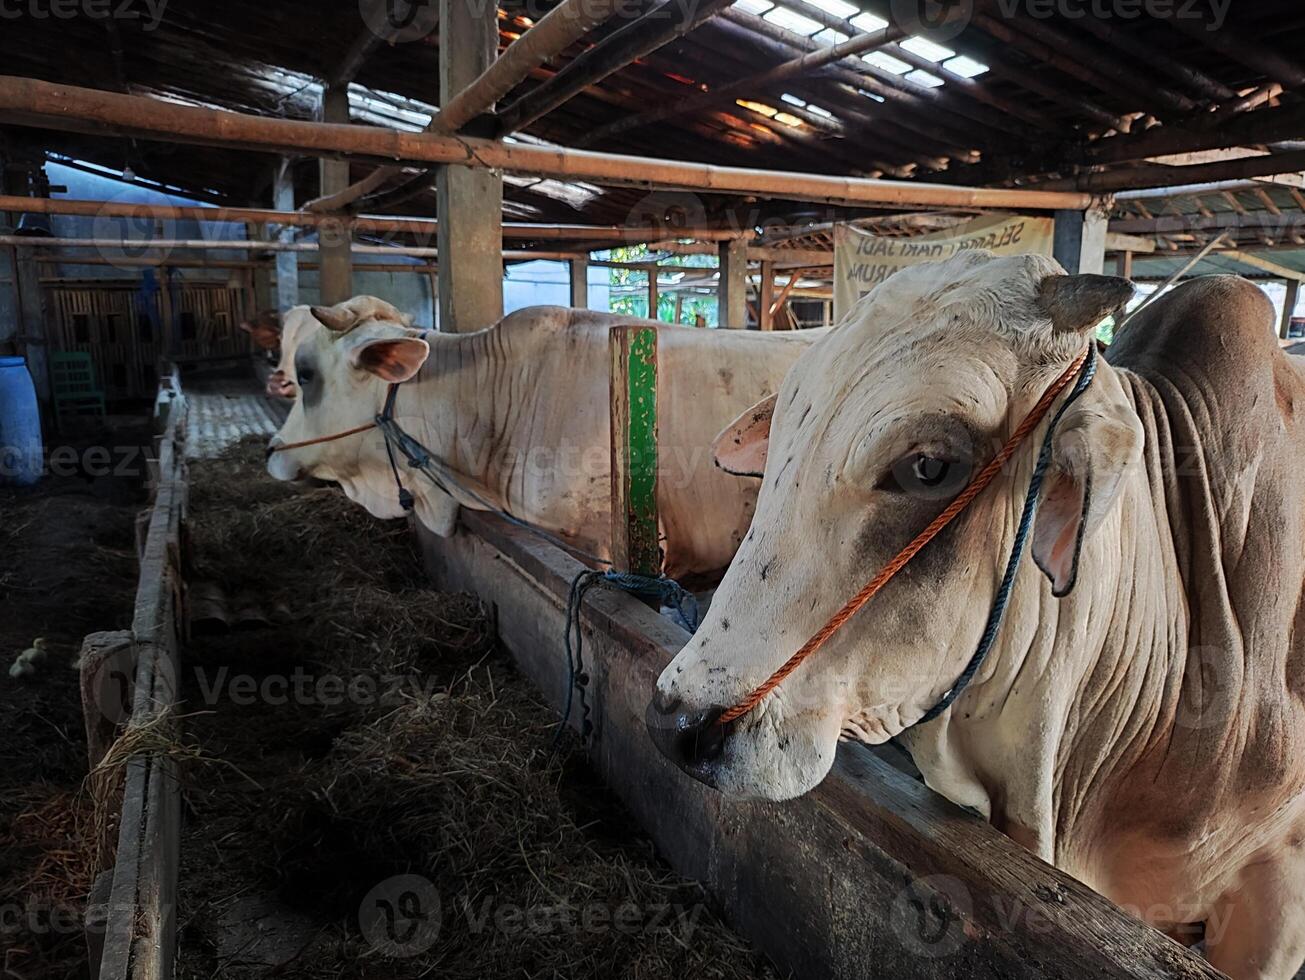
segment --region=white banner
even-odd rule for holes
[[[1000,255],[1029,254],[1052,255],[1054,224],[1053,218],[1015,215],[982,216],[946,231],[908,238],[884,237],[844,224],[835,227],[834,316],[837,321],[863,296],[875,286],[903,268],[920,263],[944,260],[964,250],[985,249]]]

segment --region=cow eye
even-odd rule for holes
[[[936,498],[949,497],[960,491],[968,480],[971,468],[968,462],[935,457],[920,453],[913,453],[898,460],[892,467],[888,476],[881,485],[883,489],[919,496]]]
[[[296,370],[297,378],[298,382],[302,385],[311,383],[315,377],[315,372],[310,368],[301,368]]]

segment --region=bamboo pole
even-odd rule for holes
[[[1180,268],[1173,273],[1151,294],[1136,308],[1125,316],[1121,323],[1116,328],[1116,333],[1124,327],[1140,312],[1148,306],[1168,288],[1180,279],[1226,239],[1226,234],[1221,234],[1209,242]]]
[[[528,76],[530,72],[562,52],[616,12],[618,0],[564,0],[512,44],[469,85],[450,100],[433,115],[426,129],[428,134],[451,135],[492,106]],[[385,182],[402,172],[400,167],[384,166],[336,194],[309,203],[305,209],[320,212],[339,211],[382,186]]]
[[[1092,196],[1082,192],[989,188],[818,175],[662,160],[479,139],[408,133],[376,127],[350,126],[263,117],[9,76],[0,76],[0,119],[61,130],[70,122],[84,122],[170,141],[328,156],[338,154],[415,163],[446,163],[548,177],[585,179],[620,186],[659,187],[850,205],[883,205],[897,207],[977,207],[1042,210],[1085,209],[1093,204]]]
[[[190,220],[211,222],[268,223],[314,228],[346,220],[355,233],[396,233],[433,237],[438,231],[438,220],[363,214],[342,219],[335,216],[299,211],[240,208],[186,206],[83,200],[37,198],[0,195],[0,212],[9,211],[71,216],[141,218],[149,220]],[[520,240],[579,240],[632,243],[661,240],[666,234],[666,228],[616,225],[598,226],[574,224],[534,224],[519,222],[503,224],[504,238]],[[703,241],[714,241],[753,237],[753,230],[701,227],[677,229],[676,236]]]

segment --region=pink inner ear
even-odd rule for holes
[[[1073,582],[1079,539],[1079,527],[1083,517],[1084,502],[1077,481],[1063,473],[1057,473],[1050,480],[1038,510],[1032,545],[1033,556],[1038,565],[1050,579],[1055,595],[1063,595]]]
[[[424,362],[429,349],[424,342],[412,340],[372,341],[363,346],[356,355],[357,366],[390,383],[398,383],[408,380],[415,375]]]
[[[761,477],[764,473],[771,427],[777,396],[772,395],[753,406],[721,432],[713,443],[713,451],[716,464],[727,472],[737,475]]]

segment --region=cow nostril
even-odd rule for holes
[[[717,705],[698,711],[686,711],[678,698],[667,698],[659,692],[651,700],[646,713],[646,724],[651,737],[662,753],[678,766],[696,778],[711,784],[710,765],[720,757],[732,726],[722,726],[716,723],[725,710]]]

